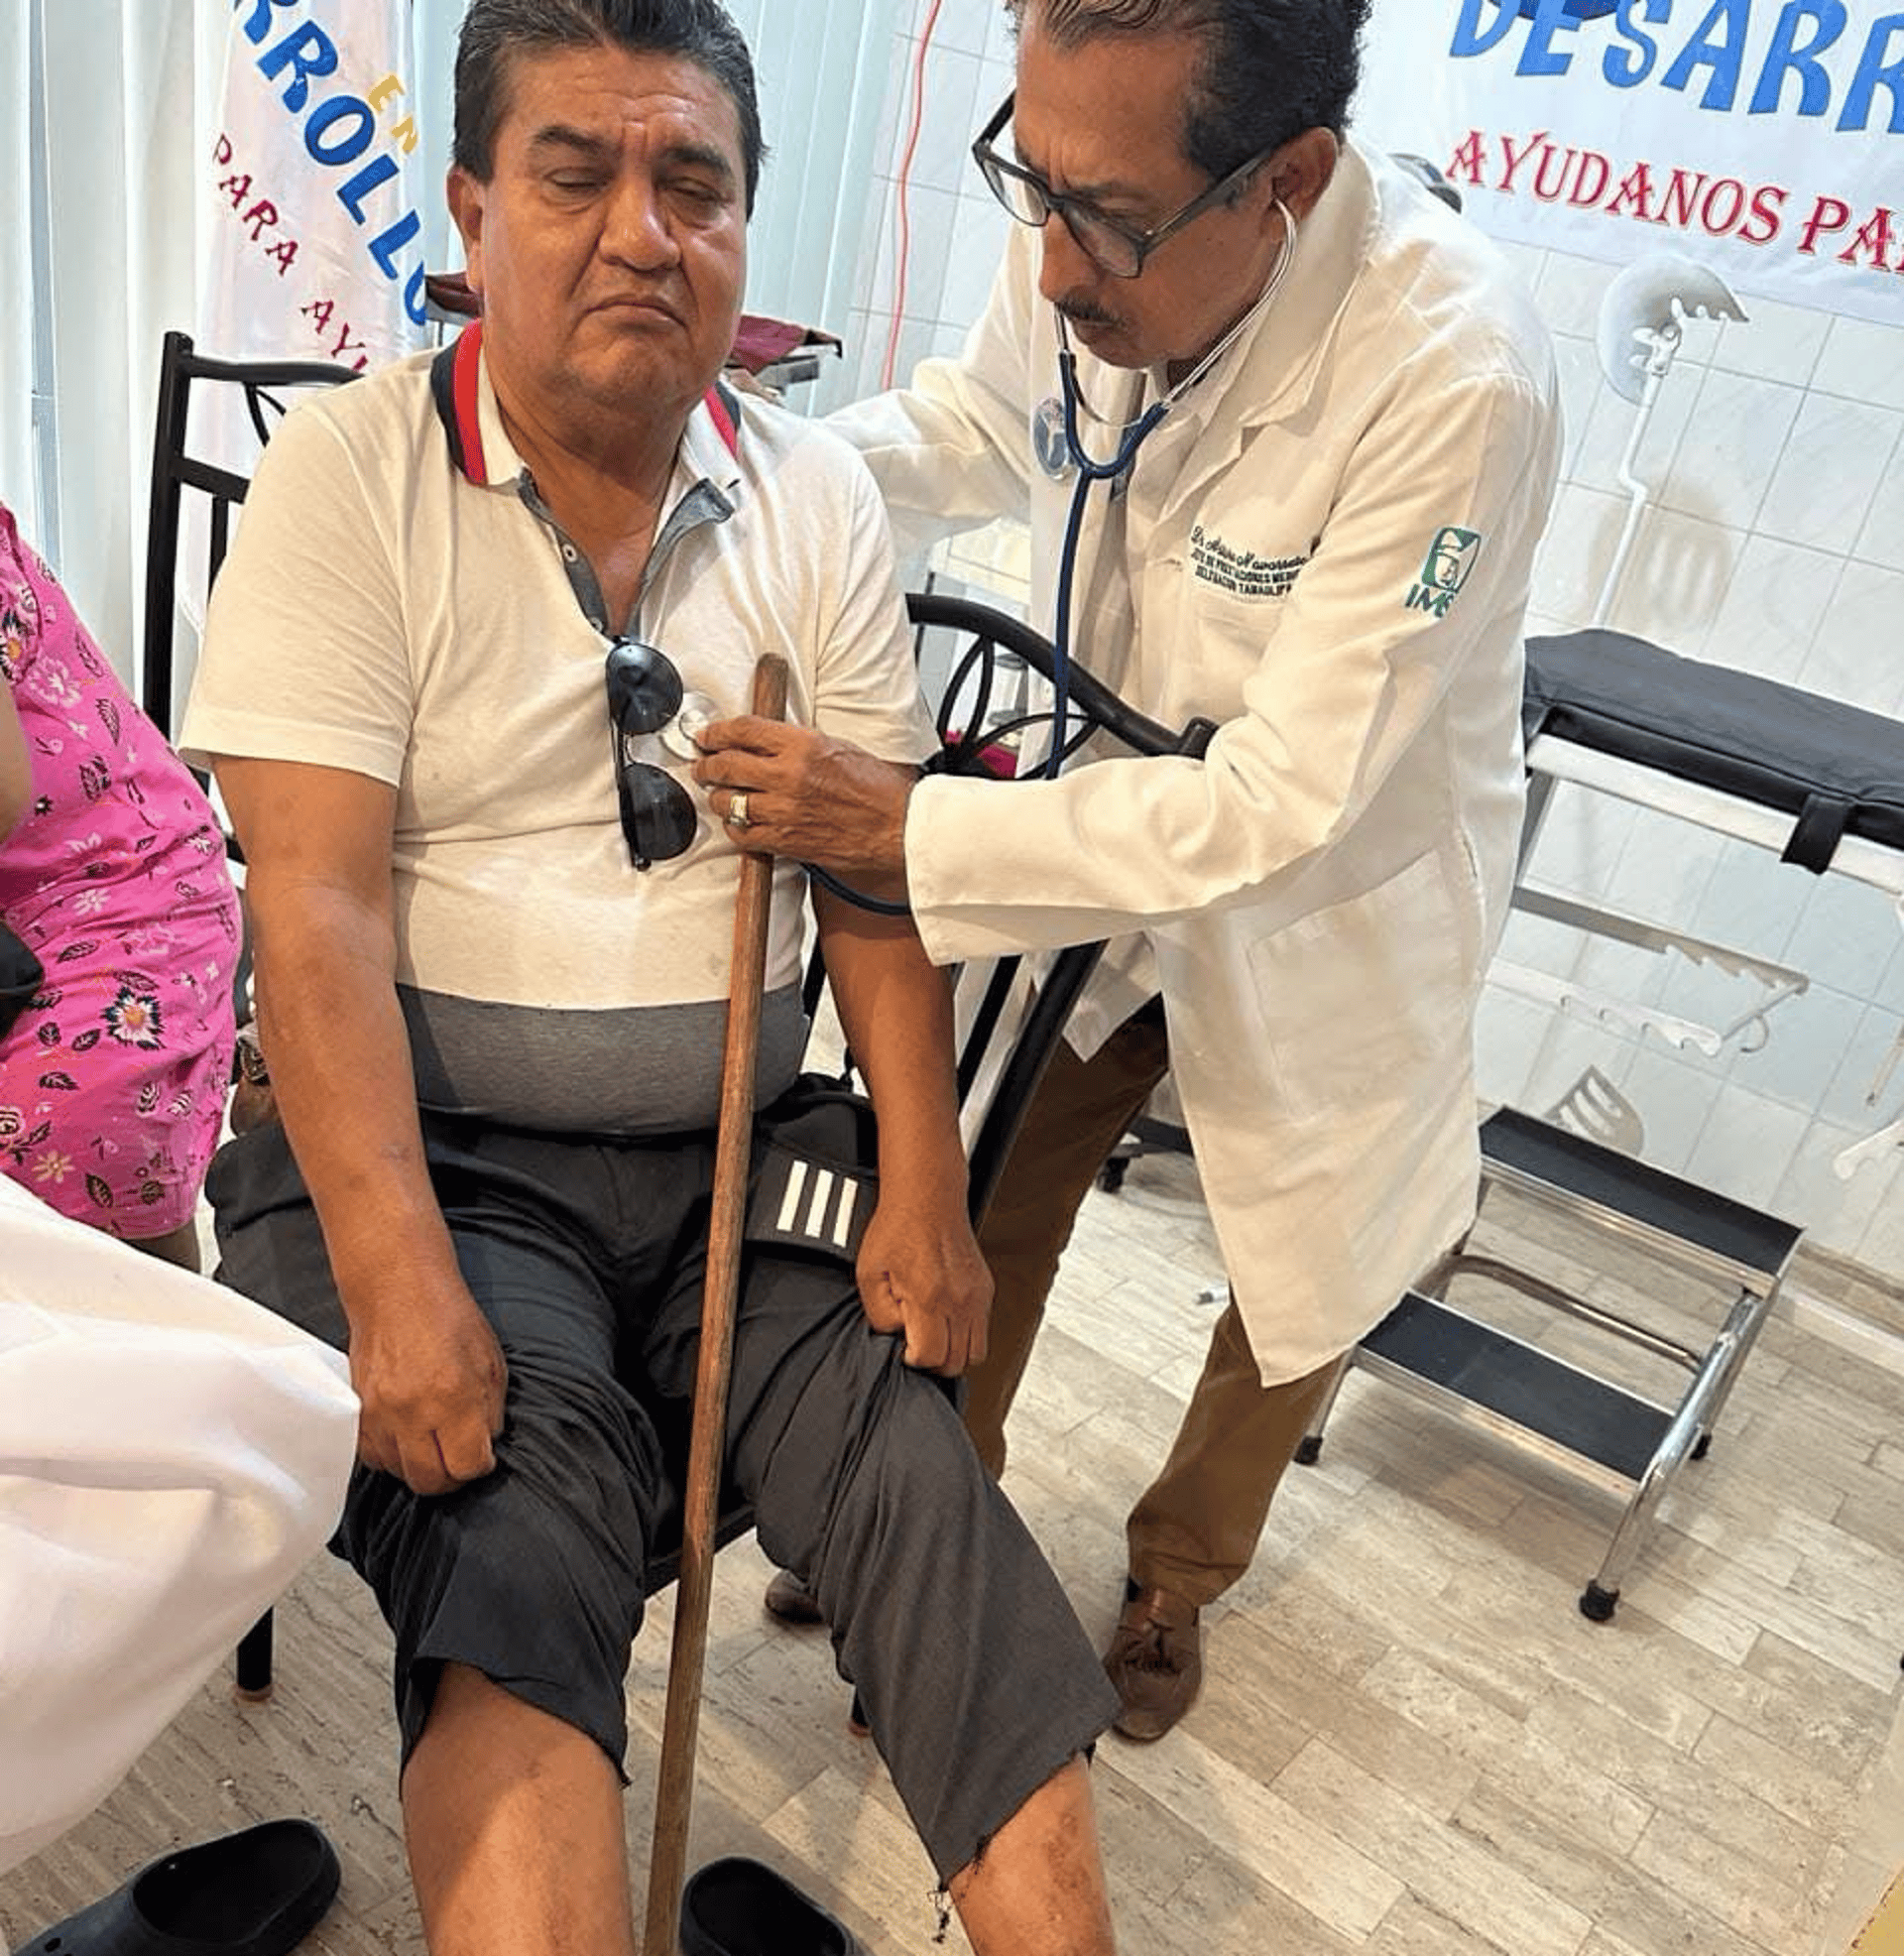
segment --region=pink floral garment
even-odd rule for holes
[[[0,1043],[0,1169],[63,1212],[118,1237],[166,1235],[190,1218],[218,1132],[231,1065],[238,910],[214,813],[192,777],[133,701],[44,563],[21,543],[12,514],[0,504],[0,675],[10,688],[26,734],[34,799],[20,827],[0,841],[0,916],[33,949],[48,973],[40,994]]]

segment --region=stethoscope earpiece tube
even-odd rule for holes
[[[1084,447],[1080,426],[1082,395],[1077,379],[1077,363],[1063,312],[1054,308],[1066,456],[1078,473],[1061,551],[1053,623],[1053,737],[1040,777],[1055,780],[1066,755],[1070,684],[1070,656],[1073,592],[1086,504],[1093,484],[1117,481],[1132,470],[1141,445],[1185,395],[1197,385],[1272,303],[1282,287],[1295,254],[1300,229],[1293,214],[1279,197],[1274,204],[1284,222],[1283,244],[1275,266],[1259,296],[1208,351],[1189,374],[1123,430],[1115,453],[1109,461],[1094,460]]]
[[[1053,628],[1053,703],[1051,747],[1040,772],[1043,779],[1056,779],[1062,766],[1068,742],[1071,617],[1077,558],[1090,489],[1098,482],[1114,483],[1132,467],[1141,444],[1169,414],[1174,396],[1153,404],[1137,421],[1125,429],[1114,456],[1107,462],[1094,461],[1084,449],[1079,422],[1080,393],[1076,378],[1076,356],[1069,343],[1059,314],[1060,348],[1058,352],[1066,449],[1078,473],[1061,550]]]

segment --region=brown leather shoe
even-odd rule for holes
[[[1126,1738],[1148,1742],[1161,1737],[1181,1718],[1195,1700],[1202,1682],[1201,1638],[1198,1607],[1162,1588],[1140,1590],[1127,1582],[1128,1599],[1103,1662],[1124,1706],[1113,1728]]]
[[[765,1609],[779,1622],[794,1627],[820,1626],[824,1620],[814,1595],[798,1577],[786,1570],[778,1570],[771,1579],[764,1597]]]

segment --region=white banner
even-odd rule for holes
[[[424,345],[424,234],[414,183],[418,134],[412,93],[411,0],[234,0],[227,56],[221,124],[203,173],[214,246],[199,304],[199,349],[222,358],[317,358],[361,370]]]
[[[1737,292],[1893,323],[1904,321],[1904,16],[1862,0],[1377,0],[1357,123],[1375,146],[1422,154],[1455,181],[1474,219],[1496,236],[1621,263],[1664,250],[1685,253],[1716,269]]]

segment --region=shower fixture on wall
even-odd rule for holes
[[[1683,344],[1685,321],[1695,315],[1746,322],[1747,316],[1726,284],[1712,270],[1681,254],[1661,253],[1641,259],[1621,272],[1608,287],[1600,308],[1597,339],[1601,364],[1608,384],[1637,410],[1619,470],[1619,483],[1629,500],[1621,533],[1590,622],[1597,627],[1606,624],[1653,489],[1635,474],[1637,456],[1662,386]]]

